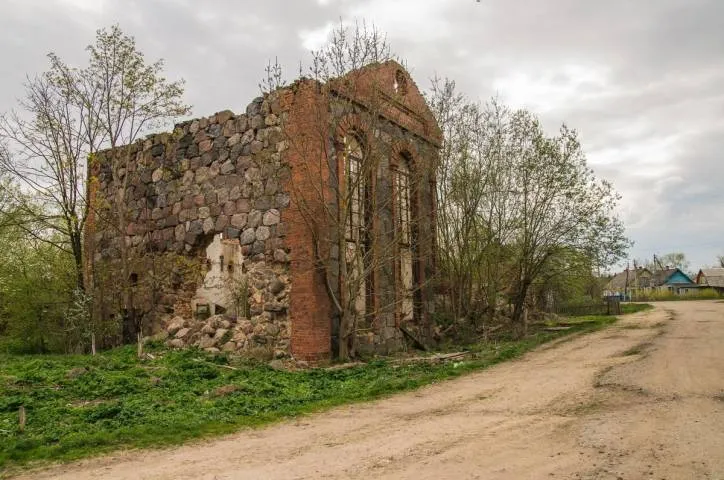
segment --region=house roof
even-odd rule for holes
[[[691,280],[689,276],[684,273],[681,269],[677,268],[665,268],[667,269],[659,270],[655,271],[653,275],[654,282],[654,286],[660,286],[665,284],[672,276],[678,272],[685,277],[689,281],[685,283],[696,283]],[[679,281],[674,283],[680,283]]]
[[[637,269],[628,269],[613,276],[604,289],[611,291],[622,291],[637,284],[637,277],[641,277],[643,273],[651,276],[651,272],[645,268],[641,268]]]
[[[711,268],[709,269],[701,269],[697,277],[697,283],[704,285],[715,287],[720,287],[724,288],[724,268]]]

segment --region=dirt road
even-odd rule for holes
[[[350,406],[261,429],[168,450],[124,453],[28,474],[25,478],[96,479],[426,479],[724,479],[724,303],[706,302],[659,303],[655,311],[628,317],[609,329],[544,347],[521,359],[461,378],[375,402]]]

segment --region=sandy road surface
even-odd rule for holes
[[[322,479],[544,479],[553,478],[598,479],[724,479],[724,303],[706,302],[660,303],[654,312],[627,317],[612,328],[539,349],[520,359],[475,374],[372,403],[344,407],[265,428],[168,450],[124,453],[26,474],[28,479]]]

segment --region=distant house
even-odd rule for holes
[[[653,285],[656,290],[660,292],[667,292],[676,295],[684,295],[695,292],[701,287],[694,282],[689,276],[680,269],[675,267],[673,268],[667,266],[665,269],[655,271],[653,277]]]
[[[700,269],[696,277],[696,282],[698,286],[715,289],[719,294],[724,294],[724,268],[710,268],[708,269]]]
[[[667,267],[653,272],[642,266],[635,269],[627,269],[613,276],[604,289],[604,296],[614,296],[624,299],[629,299],[639,297],[644,297],[653,292],[662,293],[669,293],[675,295],[684,295],[692,293],[702,288],[680,269]]]
[[[650,292],[653,286],[653,273],[644,267],[639,267],[635,269],[628,269],[614,275],[604,288],[604,296],[609,297],[613,296],[621,298],[632,298]]]

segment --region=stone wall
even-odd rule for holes
[[[255,99],[241,115],[225,110],[212,116],[178,124],[172,133],[156,134],[130,145],[100,153],[92,163],[90,241],[95,289],[101,291],[106,300],[132,294],[134,307],[156,330],[165,319],[182,316],[187,328],[194,329],[195,315],[203,308],[204,296],[198,294],[203,281],[167,278],[182,269],[174,265],[196,262],[200,279],[220,263],[227,274],[244,280],[248,291],[247,312],[232,312],[231,301],[224,302],[217,296],[206,312],[213,315],[215,309],[227,311],[231,321],[243,326],[243,335],[237,335],[234,349],[258,347],[288,351],[290,327],[287,315],[290,286],[284,214],[290,203],[290,194],[282,188],[290,176],[289,167],[281,160],[285,144],[280,125],[283,115],[273,97]],[[219,238],[239,245],[235,265],[232,258],[212,258],[207,251]],[[103,315],[122,315],[113,302],[105,301]],[[153,264],[159,258],[166,258],[164,269],[155,268]],[[208,344],[203,333],[191,342]],[[128,279],[118,278],[123,269],[124,257]],[[149,298],[148,290],[159,289],[155,298]]]
[[[166,337],[169,346],[192,346],[236,352],[262,349],[277,357],[288,355],[305,360],[330,359],[340,323],[327,290],[338,291],[341,279],[321,272],[335,272],[333,248],[323,261],[314,247],[308,217],[325,221],[324,206],[333,211],[338,200],[333,191],[341,171],[340,125],[344,122],[382,157],[371,185],[376,200],[371,229],[379,243],[396,243],[385,236],[395,228],[392,175],[393,163],[401,156],[409,158],[416,229],[412,257],[416,287],[414,318],[405,317],[405,329],[424,338],[432,306],[430,279],[434,270],[435,193],[434,180],[440,133],[421,95],[410,78],[404,89],[398,88],[407,75],[395,61],[366,68],[354,77],[361,98],[347,99],[348,81],[324,85],[305,79],[252,102],[240,116],[228,111],[177,125],[172,133],[154,135],[130,145],[103,152],[92,162],[90,187],[91,209],[86,232],[86,250],[92,260],[88,274],[102,318],[121,315],[144,319],[149,331]],[[388,250],[375,270],[372,288],[375,315],[359,324],[360,349],[385,353],[403,347],[398,251]],[[355,128],[354,121],[370,114],[364,98],[373,88],[381,91],[382,108],[375,113],[372,129]],[[301,207],[305,195],[315,196],[324,191],[324,204]]]

